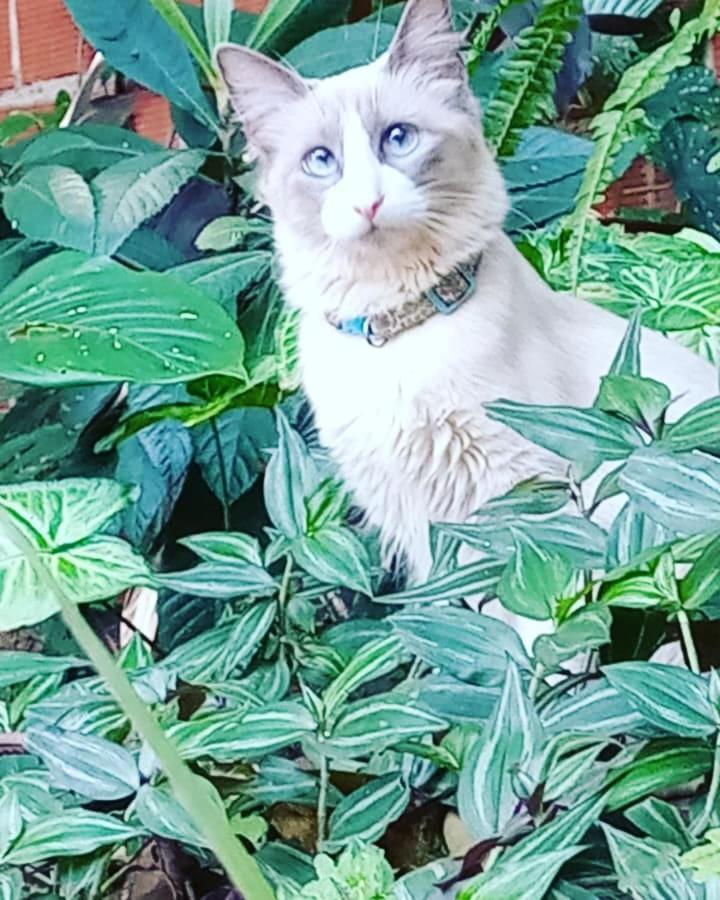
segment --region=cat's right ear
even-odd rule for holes
[[[291,102],[305,96],[308,90],[307,84],[299,75],[265,56],[246,47],[228,43],[219,45],[215,55],[217,65],[228,88],[233,109],[242,125],[249,143],[260,152],[269,152],[272,141],[272,130],[269,126],[274,113],[279,113]]]

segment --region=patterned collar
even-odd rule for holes
[[[449,273],[441,277],[437,284],[415,298],[409,299],[393,309],[364,316],[341,318],[336,310],[326,313],[327,321],[342,333],[364,337],[371,346],[380,347],[397,335],[423,323],[437,313],[449,315],[459,308],[475,291],[477,274],[482,258],[481,251],[467,262],[459,265]]]

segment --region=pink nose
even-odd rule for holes
[[[356,207],[353,209],[360,215],[366,218],[371,222],[373,222],[384,201],[384,196],[380,196],[371,206],[366,208]]]

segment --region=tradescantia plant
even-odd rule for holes
[[[717,30],[718,3],[708,0],[683,19],[656,2],[528,3],[457,0],[457,26],[468,28],[469,68],[514,201],[508,228],[542,276],[628,318],[628,331],[590,409],[528,406],[497,398],[487,413],[567,461],[567,480],[530,479],[484,506],[466,524],[436,523],[431,579],[411,588],[382,568],[377,549],[315,437],[299,388],[295,315],[284,310],[273,277],[271,225],[257,202],[212,60],[214,46],[230,38],[282,55],[307,76],[322,76],[374,58],[389,42],[400,7],[379,2],[369,18],[349,24],[350,3],[273,0],[260,17],[236,12],[228,0],[205,0],[201,8],[167,0],[149,0],[108,10],[85,0],[67,0],[72,15],[111,68],[167,97],[183,149],[163,148],[116,124],[95,124],[80,95],[43,118],[18,112],[0,125],[0,631],[0,897],[97,898],[171,889],[176,896],[269,898],[463,900],[653,897],[716,898],[719,888],[720,695],[713,628],[720,615],[720,399],[677,415],[667,387],[643,375],[639,323],[664,331],[716,363],[720,360],[720,247],[714,239],[715,180],[717,86],[702,64],[706,38]],[[664,162],[685,205],[657,233],[602,224],[594,206],[640,151]],[[588,23],[653,14],[652,44],[638,34],[630,65],[595,103]],[[547,623],[547,633],[526,649],[512,628],[465,606],[471,595]],[[679,640],[687,668],[647,660],[667,640]],[[458,563],[463,547],[482,551],[478,562]]]

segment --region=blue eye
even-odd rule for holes
[[[417,128],[411,124],[403,123],[396,123],[385,130],[381,142],[381,149],[384,154],[397,157],[405,156],[411,153],[417,146],[419,142],[419,133]]]
[[[335,174],[338,170],[338,161],[331,151],[327,148],[322,146],[318,146],[309,151],[303,158],[302,163],[303,170],[311,176],[324,178]]]

